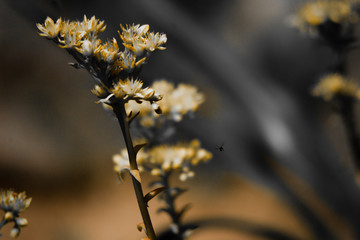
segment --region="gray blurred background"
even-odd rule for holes
[[[194,119],[187,119],[178,125],[180,139],[199,138],[205,148],[213,152],[214,157],[208,164],[196,167],[196,178],[178,185],[192,189],[179,200],[179,205],[192,201],[193,207],[184,220],[226,217],[268,227],[291,237],[284,238],[251,232],[248,228],[235,227],[231,229],[211,228],[196,231],[192,239],[360,239],[360,191],[354,180],[351,155],[340,118],[332,112],[326,103],[309,95],[311,89],[334,61],[334,54],[325,46],[320,45],[286,25],[286,17],[293,12],[299,2],[283,0],[193,1],[188,0],[80,1],[58,0],[1,0],[0,5],[0,188],[12,188],[17,191],[25,190],[33,199],[32,206],[24,214],[31,224],[21,234],[20,239],[54,240],[63,239],[140,239],[143,235],[135,229],[140,220],[130,180],[120,186],[112,169],[112,155],[123,147],[122,135],[115,119],[95,103],[96,99],[91,93],[92,80],[86,71],[73,69],[66,63],[74,61],[64,50],[37,34],[36,23],[43,23],[46,17],[81,20],[84,14],[105,20],[108,29],[101,35],[102,39],[118,37],[119,24],[149,24],[152,30],[166,33],[168,38],[167,50],[156,53],[142,71],[141,78],[148,83],[156,79],[164,78],[177,83],[183,82],[195,85],[206,95],[206,100]],[[149,206],[157,232],[167,227],[168,217],[156,213],[159,202],[155,200]],[[347,73],[354,78],[359,77],[359,50],[353,50],[348,57]],[[9,226],[1,230],[4,240],[8,237]],[[223,144],[224,151],[218,151],[216,147]]]

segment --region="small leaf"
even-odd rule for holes
[[[189,204],[191,203],[187,204],[182,208],[180,212],[177,213],[177,217],[180,219],[184,214],[185,212],[191,208],[191,204]]]
[[[132,176],[140,183],[141,183],[141,179],[140,175],[139,170],[133,169],[129,171]]]
[[[178,187],[174,187],[169,189],[169,193],[173,198],[177,198],[179,196],[183,193],[184,193],[188,191],[188,189],[183,189]]]
[[[130,167],[129,165],[125,165],[123,166],[117,166],[116,165],[115,170],[118,174],[119,179],[121,183],[124,183],[124,176],[126,172],[130,172]]]
[[[167,188],[163,187],[162,187],[155,189],[151,191],[145,195],[144,200],[146,204],[147,205],[149,201],[160,193],[164,191]]]
[[[163,182],[161,181],[153,181],[149,184],[149,188],[159,187],[163,187]]]
[[[183,234],[182,235],[184,239],[190,238],[188,237],[193,234],[194,230],[198,228],[200,226],[196,225],[188,225],[182,229]]]
[[[159,107],[153,110],[158,114],[161,114],[162,112],[161,108]]]
[[[73,63],[72,62],[68,63],[68,64],[76,69],[79,69],[83,67],[79,64],[77,63]]]
[[[124,183],[125,182],[124,177],[124,173],[125,175],[124,171],[122,171],[118,173],[118,176],[121,183]]]
[[[136,154],[140,151],[142,147],[146,146],[148,143],[142,143],[144,144],[139,144],[135,146],[134,147],[135,154]]]
[[[157,213],[165,212],[169,214],[170,216],[171,214],[171,210],[167,208],[159,208],[157,211]]]
[[[115,96],[113,93],[109,95],[106,97],[106,98],[98,100],[96,103],[102,103],[107,104],[111,106],[111,102],[110,99]]]
[[[129,126],[133,120],[140,114],[140,111],[139,111],[134,115],[132,117],[132,113],[131,111],[128,117],[128,121],[127,119]]]
[[[146,228],[144,223],[142,222],[138,224],[137,227],[137,228],[140,233],[143,229],[146,234]]]

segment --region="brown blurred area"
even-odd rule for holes
[[[31,206],[23,215],[29,220],[29,226],[22,231],[19,239],[53,240],[104,239],[140,239],[144,235],[135,229],[141,219],[129,178],[124,184],[118,184],[112,169],[112,155],[123,147],[122,135],[115,119],[95,103],[96,99],[91,93],[92,79],[85,71],[73,69],[67,63],[73,61],[66,52],[38,35],[35,23],[44,21],[47,16],[81,20],[84,14],[105,20],[107,29],[102,36],[104,40],[116,36],[120,23],[148,23],[153,30],[166,33],[168,37],[167,50],[156,53],[143,70],[141,77],[146,83],[160,78],[194,84],[205,93],[207,100],[194,118],[185,121],[179,125],[181,139],[199,138],[204,146],[214,153],[214,158],[206,166],[197,166],[195,178],[184,183],[172,180],[177,184],[190,190],[177,201],[179,207],[190,202],[193,206],[183,220],[190,222],[199,219],[234,219],[234,224],[224,223],[198,229],[190,239],[225,240],[240,239],[249,240],[272,239],[359,239],[360,191],[353,179],[349,153],[341,122],[324,104],[310,96],[309,91],[331,62],[331,52],[323,46],[314,46],[311,40],[300,35],[297,31],[286,26],[284,19],[295,7],[298,2],[282,0],[198,1],[137,0],[133,1],[5,0],[0,2],[0,188],[27,192],[33,199]],[[155,213],[161,203],[153,199],[149,208],[157,232],[164,230],[169,222],[168,216]],[[358,78],[358,50],[349,56],[349,74]],[[251,230],[253,226],[285,234],[284,236]],[[8,239],[9,225],[1,229],[2,239]],[[224,144],[224,152],[218,152],[215,146]],[[151,181],[151,176],[144,175],[145,182]]]

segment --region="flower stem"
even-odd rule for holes
[[[138,166],[136,160],[136,153],[132,141],[130,133],[129,124],[127,120],[127,117],[124,104],[122,103],[112,105],[115,114],[118,120],[123,134],[127,149],[130,163],[130,170],[138,170]],[[146,233],[150,240],[157,240],[155,233],[147,207],[146,202],[145,204],[144,196],[141,183],[132,175],[131,176],[138,204],[143,220],[146,229]]]
[[[0,223],[0,230],[7,222],[4,217],[3,217]],[[0,238],[2,236],[0,233]]]
[[[344,123],[345,130],[349,141],[351,151],[353,156],[355,168],[358,175],[360,172],[360,140],[357,133],[356,129],[354,109],[354,100],[350,99],[352,100],[343,101],[342,107],[341,110],[341,116]]]
[[[169,182],[169,180],[170,174],[166,174],[162,176],[161,177],[161,181],[163,185],[166,189],[164,192],[165,198],[164,200],[167,206],[167,212],[170,216],[174,225],[175,225],[177,231],[173,233],[176,234],[176,240],[183,240],[183,230],[180,221],[180,217],[177,212],[175,208],[175,197],[171,195],[171,188]]]

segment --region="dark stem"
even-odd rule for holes
[[[357,173],[360,173],[360,140],[357,133],[356,129],[355,118],[354,104],[355,102],[353,97],[339,96],[339,111],[344,124],[345,129],[346,133],[349,143],[352,154],[354,165]],[[332,50],[337,54],[337,58],[336,71],[346,76],[346,57],[349,47],[346,45],[340,45]]]
[[[119,122],[124,138],[128,152],[130,167],[131,170],[138,170],[138,166],[136,160],[136,155],[131,138],[129,126],[126,113],[125,108],[123,103],[120,103],[112,105],[113,110]],[[147,206],[144,200],[144,196],[141,183],[132,175],[131,176],[138,204],[143,220],[146,229],[147,235],[151,240],[157,240],[152,224],[150,216],[148,211]]]
[[[176,198],[171,195],[171,188],[169,182],[170,173],[164,174],[166,175],[161,176],[161,180],[163,184],[163,185],[166,189],[163,194],[165,195],[165,204],[166,202],[168,212],[167,212],[170,216],[174,225],[177,227],[177,232],[173,234],[176,234],[176,240],[183,240],[183,230],[180,221],[180,217],[175,208],[175,202],[174,204],[175,199]]]
[[[0,223],[0,230],[7,222],[4,217],[3,219],[2,217],[2,219]],[[1,236],[1,235],[0,234],[0,236]]]
[[[355,166],[357,173],[360,173],[360,140],[357,133],[356,129],[355,118],[354,103],[355,103],[353,99],[347,99],[347,98],[342,101],[342,105],[340,110],[340,114],[344,123],[345,130],[346,132],[352,153],[354,161]]]

